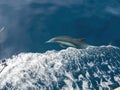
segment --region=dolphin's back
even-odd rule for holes
[[[68,36],[58,36],[60,37],[55,37],[56,40],[67,40],[74,39]]]
[[[55,37],[54,40],[55,42],[59,41],[68,42],[74,41],[72,40],[74,39],[68,36],[58,36],[60,37]]]

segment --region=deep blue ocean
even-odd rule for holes
[[[1,58],[4,54],[4,56],[9,57],[14,54],[18,54],[20,52],[45,52],[46,50],[50,50],[54,49],[59,50],[61,49],[58,45],[54,44],[45,44],[45,40],[46,41],[53,37],[62,35],[66,35],[77,38],[86,38],[86,41],[88,44],[100,46],[101,45],[107,45],[112,42],[117,41],[116,45],[120,45],[120,1],[118,0],[73,0],[52,0],[50,1],[46,0],[42,1],[38,0],[22,0],[24,1],[16,0],[18,1],[10,0],[1,0],[0,3],[0,28],[4,27],[5,29],[3,33],[4,33],[1,40],[2,46],[2,51]]]
[[[107,52],[105,48],[105,55],[109,55],[107,56],[102,57],[100,53],[104,53],[104,49],[103,48],[101,52],[101,48],[95,51],[91,52],[92,51],[87,51],[88,54],[93,55],[92,58],[87,59],[85,56],[83,60],[90,61],[93,59],[92,63],[97,63],[95,62],[95,58],[96,56],[98,61],[99,60],[106,60],[109,58],[108,60],[108,64],[112,66],[115,66],[109,63],[113,63],[116,59],[115,65],[120,63],[120,49],[119,51],[120,43],[120,1],[118,0],[0,0],[0,28],[4,28],[4,32],[3,30],[0,34],[0,42],[1,48],[0,55],[0,59],[9,58],[22,52],[27,53],[29,52],[34,53],[43,53],[49,50],[49,51],[54,50],[58,51],[58,52],[63,49],[59,45],[54,43],[48,44],[44,43],[48,40],[54,37],[63,35],[70,36],[76,38],[86,38],[85,42],[91,45],[95,46],[110,45],[119,47],[117,51],[113,50],[113,55],[107,48]],[[97,85],[94,79],[98,79],[98,82],[100,82],[99,78],[103,78],[104,81],[104,77],[102,76],[98,78],[91,78],[92,76],[90,78],[91,81],[88,80],[88,83],[92,83],[93,87],[92,89],[92,85],[90,90],[96,90],[101,89],[93,84],[95,83]],[[120,68],[119,66],[116,66],[117,70],[116,68],[113,74],[112,70],[110,73],[104,74],[105,75],[110,74],[107,76],[115,75],[120,76],[119,72],[118,71]],[[87,70],[90,73],[95,72],[98,66],[98,68],[105,71],[104,68],[99,67],[99,64],[103,61],[99,61],[99,62],[95,68],[89,69],[92,71]],[[112,89],[118,87],[120,84],[112,78],[110,81],[113,81],[113,85],[110,86]],[[96,54],[94,58],[93,52],[98,53],[99,57]],[[84,78],[85,73],[79,72],[79,74],[82,73]],[[81,66],[83,62],[87,66],[86,62],[82,61]],[[65,67],[66,71],[69,67]],[[104,88],[103,89],[103,90],[107,90],[109,89]],[[69,72],[74,72],[74,70],[73,70]],[[80,81],[78,85],[82,83]],[[83,71],[86,70],[84,68]],[[63,83],[61,82],[61,84],[65,84]],[[113,61],[110,60],[112,59]],[[68,66],[70,65],[69,63]],[[72,85],[75,86],[77,85]],[[50,90],[52,89],[47,89]]]

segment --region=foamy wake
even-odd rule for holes
[[[60,90],[58,89],[65,90],[91,90],[96,89],[94,90],[112,89],[117,87],[120,86],[120,49],[116,47],[112,46],[102,46],[100,47],[89,47],[86,49],[82,49],[70,48],[72,47],[59,51],[48,51],[45,53],[21,53],[9,59],[6,59],[5,62],[0,64],[0,71],[1,69],[0,78],[0,89],[5,90]]]

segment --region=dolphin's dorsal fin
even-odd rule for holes
[[[78,38],[80,39],[75,39],[78,40],[79,42],[83,42],[87,39],[85,38]]]

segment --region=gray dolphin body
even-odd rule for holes
[[[59,37],[55,37],[45,42],[47,43],[51,43],[55,42],[60,44],[61,47],[67,47],[65,46],[69,47],[73,47],[82,48],[87,48],[89,45],[84,42],[85,40],[85,38],[80,38],[76,39],[78,38],[74,38],[67,36],[57,36]]]

